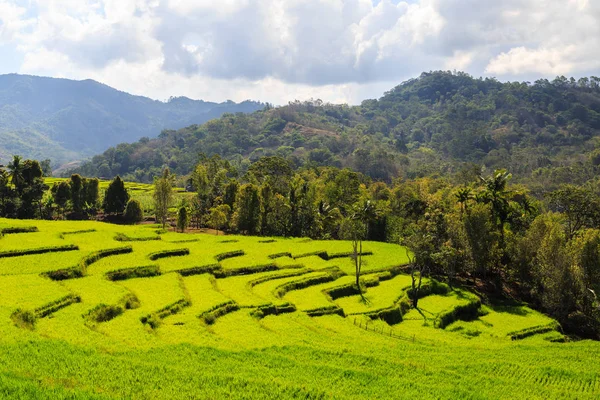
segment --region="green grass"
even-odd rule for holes
[[[405,273],[377,283],[378,271],[386,271],[406,263],[406,250],[396,245],[365,242],[364,275],[366,302],[348,289],[344,297],[328,298],[327,290],[354,284],[354,266],[350,257],[332,258],[306,254],[325,252],[327,256],[350,252],[350,242],[275,238],[264,244],[265,238],[198,234],[156,233],[157,226],[120,226],[91,222],[13,221],[0,218],[0,229],[37,227],[38,232],[6,234],[0,240],[0,249],[28,250],[49,246],[78,245],[78,251],[19,256],[0,259],[0,398],[141,398],[164,399],[213,398],[565,398],[591,399],[600,397],[600,344],[592,342],[553,343],[563,337],[557,330],[545,331],[555,321],[523,305],[484,305],[472,321],[457,320],[440,330],[436,321],[479,299],[459,288],[444,295],[429,295],[419,300],[420,310],[409,309],[401,322],[391,325],[368,316],[399,304],[412,280]],[[41,273],[79,265],[96,252],[131,245],[131,252],[103,257],[88,265],[82,278],[51,281]],[[10,316],[17,311],[34,311],[68,296],[76,296],[81,302],[67,302],[47,316],[37,318],[32,329],[17,326]],[[108,272],[157,264],[163,275],[111,282],[106,278]],[[87,316],[92,309],[122,306],[122,311],[106,322],[91,321]],[[257,306],[294,304],[296,312],[256,317]],[[310,317],[305,311],[339,306],[348,317],[333,315]],[[180,275],[177,270],[213,265],[216,274]],[[150,260],[149,254],[186,248],[190,254]],[[207,323],[203,316],[226,304],[235,306]],[[140,307],[125,309],[124,298],[135,295]],[[218,255],[240,250],[245,254],[216,261]],[[252,267],[275,264],[275,271],[252,271]],[[157,237],[161,240],[118,241],[114,238],[140,239]],[[272,254],[306,255],[297,259],[287,256],[271,258]],[[512,341],[515,332],[526,332],[525,337]],[[226,276],[243,271],[244,275]]]

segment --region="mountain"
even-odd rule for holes
[[[377,100],[364,100],[360,106],[324,104],[320,101],[298,102],[279,108],[267,108],[248,115],[224,115],[219,119],[177,130],[165,131],[157,138],[130,144],[121,144],[97,156],[77,170],[84,174],[110,177],[119,174],[133,180],[149,181],[166,165],[179,174],[188,174],[197,161],[198,153],[217,154],[229,160],[243,173],[251,162],[264,155],[279,155],[292,161],[295,166],[326,166],[351,167],[377,180],[389,181],[396,177],[444,176],[455,177],[487,169],[506,168],[539,189],[562,182],[584,182],[595,178],[600,162],[600,79],[595,77],[576,80],[559,77],[551,81],[543,79],[534,83],[512,82],[503,83],[493,79],[475,79],[467,74],[438,71],[427,73],[399,85]]]
[[[112,146],[124,141],[136,141],[143,137],[155,137],[165,128],[181,128],[194,124],[199,124],[220,116],[225,113],[252,112],[265,107],[261,103],[249,101],[238,103],[231,102],[217,103],[178,97],[163,102],[122,92],[92,80],[80,81],[11,74],[0,76],[0,161],[4,161],[13,154],[39,159],[50,158],[55,165],[84,158],[103,151]]]

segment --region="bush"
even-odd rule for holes
[[[37,320],[35,313],[29,310],[18,309],[11,314],[11,318],[14,323],[17,327],[31,330],[35,329],[35,325]]]
[[[45,254],[45,253],[58,252],[74,251],[79,250],[79,247],[71,244],[71,245],[58,246],[37,248],[35,249],[19,249],[4,251],[0,252],[0,258],[17,257],[26,255]]]
[[[190,254],[190,253],[189,249],[185,248],[180,248],[182,249],[178,249],[164,250],[160,251],[149,254],[148,256],[150,260],[155,261],[159,259],[178,256],[185,256]]]
[[[245,252],[242,250],[237,250],[235,251],[231,251],[223,253],[218,254],[214,257],[217,261],[221,261],[226,259],[245,255]]]
[[[71,294],[62,298],[50,303],[44,305],[35,309],[34,311],[37,318],[43,318],[55,312],[72,304],[81,302],[81,297]]]
[[[129,223],[134,224],[142,221],[144,216],[143,211],[141,205],[139,201],[135,199],[130,199],[127,203],[124,216],[126,221]]]
[[[260,306],[255,310],[249,313],[254,317],[261,319],[269,315],[279,315],[279,314],[295,312],[297,308],[293,304],[287,303],[282,305],[275,305],[271,304],[262,306]]]
[[[106,322],[111,320],[120,315],[124,312],[123,308],[117,305],[111,305],[99,304],[84,315],[84,318],[97,323]]]
[[[186,276],[199,275],[207,273],[214,274],[220,274],[221,266],[218,264],[208,265],[204,266],[188,268],[175,271],[182,276]]]
[[[306,314],[311,317],[315,317],[327,315],[331,315],[335,314],[340,316],[345,317],[345,314],[343,310],[339,307],[335,305],[331,305],[333,306],[329,306],[311,310],[306,311]]]
[[[0,234],[9,234],[26,233],[30,233],[39,232],[38,228],[34,226],[29,226],[27,227],[12,227],[4,228],[0,230]]]
[[[151,277],[161,275],[161,272],[158,265],[148,265],[150,266],[145,266],[121,269],[108,272],[106,274],[107,279],[113,281],[118,281],[130,279],[135,278],[147,277]]]
[[[203,320],[206,324],[210,325],[214,323],[216,319],[231,312],[239,310],[238,304],[232,301],[228,301],[230,302],[223,303],[215,306],[199,315],[198,317]]]
[[[81,267],[71,267],[73,268],[62,269],[46,272],[41,275],[44,276],[54,281],[61,281],[70,279],[74,279],[83,277],[83,273]]]

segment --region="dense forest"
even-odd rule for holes
[[[362,173],[375,180],[390,182],[395,178],[448,177],[506,168],[513,172],[517,181],[525,183],[538,195],[563,183],[583,183],[594,179],[595,168],[600,162],[600,143],[597,137],[600,132],[600,78],[569,79],[561,77],[548,81],[502,83],[494,79],[476,79],[464,73],[430,72],[397,86],[378,100],[366,100],[359,106],[325,104],[321,101],[295,102],[279,108],[268,107],[252,114],[225,114],[221,118],[179,130],[165,130],[155,139],[144,139],[132,144],[120,144],[95,157],[76,171],[85,175],[111,177],[118,174],[129,180],[149,182],[167,166],[178,175],[186,175],[191,171],[200,154],[217,154],[226,159],[243,175],[251,163],[264,156],[280,156],[290,161],[294,168],[326,166],[347,167]]]
[[[230,101],[221,103],[208,102],[179,97],[163,102],[140,96],[134,96],[91,80],[80,81],[13,74],[0,75],[0,162],[8,162],[14,153],[30,158],[51,158],[55,167],[67,162],[80,160],[91,156],[123,141],[134,141],[144,137],[156,137],[164,127],[179,128],[216,118],[227,112],[252,112],[262,108],[264,104],[248,101],[239,104]]]

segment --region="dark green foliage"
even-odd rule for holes
[[[56,252],[60,252],[73,251],[79,250],[78,246],[70,244],[70,245],[57,246],[49,247],[45,247],[34,249],[19,249],[4,251],[0,251],[0,258],[17,257],[26,255],[41,254]]]
[[[234,223],[238,230],[251,235],[259,233],[260,228],[261,206],[261,200],[258,186],[251,184],[246,184],[241,186],[238,195],[235,206]]]
[[[46,272],[42,274],[42,275],[52,280],[57,281],[80,278],[84,276],[84,274],[81,267],[73,267],[71,268],[62,269]]]
[[[139,201],[135,199],[130,199],[127,203],[124,214],[125,220],[129,223],[134,224],[142,221],[144,217],[143,211],[141,205]]]
[[[146,266],[127,268],[107,272],[106,277],[108,280],[115,281],[125,280],[134,278],[149,277],[157,276],[161,274],[161,272],[158,265],[149,265],[151,266]]]
[[[148,258],[153,261],[163,258],[182,256],[189,255],[190,253],[189,249],[185,248],[180,248],[182,249],[174,249],[164,250],[152,253],[148,255]]]
[[[205,266],[198,267],[194,267],[175,271],[182,276],[188,276],[206,274],[204,273],[217,274],[222,273],[220,264],[214,264]]]
[[[186,307],[190,306],[191,304],[187,299],[181,299],[176,302],[165,307],[149,315],[144,316],[139,319],[143,324],[147,324],[153,329],[159,328],[160,321],[170,315],[173,315],[179,312]]]
[[[87,233],[91,233],[96,232],[96,229],[84,229],[86,230],[81,230],[73,231],[63,232],[60,234],[61,238],[64,238],[64,236],[73,235],[83,234]]]
[[[187,207],[183,206],[179,208],[177,215],[177,228],[180,232],[184,232],[187,228],[189,224],[189,217]]]
[[[403,313],[402,309],[399,305],[395,305],[395,306],[367,314],[367,316],[373,320],[378,319],[385,321],[388,325],[394,325],[399,323],[403,321]]]
[[[311,317],[317,317],[327,315],[338,315],[345,318],[345,314],[343,310],[337,306],[333,305],[329,306],[311,310],[306,310],[306,314]]]
[[[5,234],[9,234],[28,233],[39,232],[38,228],[34,226],[27,226],[23,227],[14,227],[4,228],[0,230],[0,234],[5,235]]]
[[[121,213],[124,211],[127,204],[129,200],[129,195],[123,181],[120,176],[116,176],[112,182],[109,185],[105,193],[102,207],[106,213]]]
[[[277,253],[269,255],[268,257],[272,259],[274,259],[282,257],[292,257],[292,254],[288,252],[280,252],[282,253]]]
[[[476,298],[470,300],[467,304],[463,304],[455,307],[451,310],[445,312],[438,315],[434,323],[435,326],[442,329],[454,322],[458,320],[465,320],[467,321],[476,319],[479,315],[481,304],[480,299]]]
[[[216,320],[216,319],[231,312],[239,310],[238,304],[232,301],[231,301],[218,305],[204,312],[198,316],[205,324],[212,325]]]
[[[114,240],[124,242],[150,241],[161,240],[161,238],[159,235],[155,236],[139,237],[130,237],[123,233],[120,232],[115,235]]]
[[[272,315],[277,315],[287,313],[295,312],[296,308],[293,304],[288,303],[281,305],[274,305],[272,304],[261,306],[249,313],[254,317],[261,319],[267,316]]]
[[[256,265],[250,266],[233,269],[219,270],[213,272],[214,276],[218,278],[222,278],[230,276],[245,275],[264,272],[278,270],[277,266],[273,264],[265,264],[263,265]]]
[[[333,281],[344,275],[343,271],[335,270],[329,274],[321,276],[309,277],[287,283],[277,287],[274,292],[277,297],[281,298],[288,292],[294,290],[299,290],[311,286],[319,284]]]
[[[120,315],[124,312],[123,308],[117,305],[112,305],[100,304],[95,307],[87,312],[83,317],[93,322],[100,323],[109,321],[115,318]]]
[[[561,328],[559,324],[555,322],[553,322],[547,325],[529,328],[514,332],[509,333],[508,336],[513,340],[519,340],[538,334],[554,331],[560,330]]]
[[[430,295],[444,295],[450,292],[449,286],[434,279],[431,279],[430,282],[422,285],[418,293],[419,299]],[[413,297],[411,289],[407,291],[409,298]]]
[[[11,319],[17,327],[24,329],[34,330],[37,318],[35,313],[29,310],[17,309],[11,315]]]
[[[36,318],[43,318],[48,316],[63,308],[64,308],[72,304],[81,302],[81,297],[71,294],[62,298],[50,303],[44,305],[35,309],[34,311]]]
[[[237,257],[245,255],[245,254],[244,250],[237,250],[235,251],[231,251],[223,253],[217,254],[214,258],[218,261],[226,260],[225,259]]]

